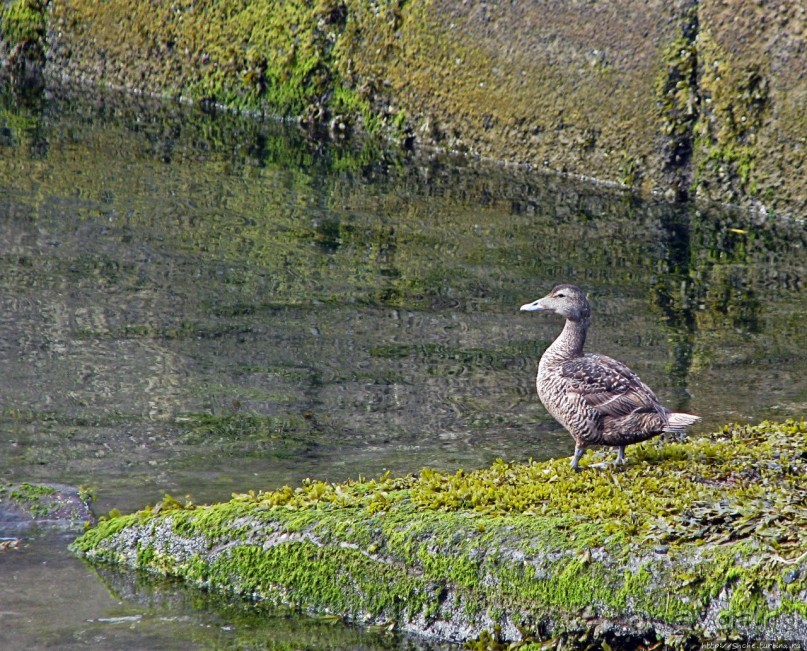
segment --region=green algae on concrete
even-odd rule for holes
[[[32,42],[43,45],[46,21],[44,12],[45,8],[44,3],[34,0],[17,0],[5,5],[0,9],[0,29],[1,41],[13,46],[17,46]]]
[[[632,446],[628,468],[587,467],[579,474],[570,470],[566,459],[518,464],[498,461],[488,469],[448,474],[425,468],[419,475],[352,480],[337,484],[308,480],[299,486],[234,495],[230,502],[208,506],[182,504],[168,497],[160,504],[129,515],[112,514],[75,541],[71,549],[90,560],[180,578],[211,591],[296,607],[310,614],[337,615],[351,621],[457,640],[470,640],[495,629],[507,640],[590,634],[611,645],[637,636],[679,645],[685,640],[742,635],[754,639],[799,639],[807,633],[807,490],[805,486],[807,421],[733,426],[689,442]]]
[[[0,67],[8,65],[17,81],[21,81],[32,74],[44,64],[46,44],[46,2],[39,0],[16,0],[0,5]]]
[[[156,3],[15,0],[0,15],[0,54],[22,38],[46,48],[48,75],[222,106],[296,118],[308,126],[327,125],[333,134],[346,135],[354,128],[391,137],[407,146],[416,143],[686,197],[692,185],[696,195],[723,202],[737,202],[796,215],[802,213],[807,199],[803,177],[805,118],[804,9],[799,3],[730,5],[713,0],[676,2],[622,0],[606,3],[514,3],[491,6],[450,0],[385,0],[369,3],[352,0],[239,0]]]
[[[804,106],[807,79],[804,72],[805,25],[807,10],[801,3],[788,3],[768,6],[742,3],[731,7],[722,2],[711,1],[699,4],[700,29],[696,40],[699,56],[700,118],[695,130],[695,183],[698,195],[720,201],[731,201],[741,195],[759,204],[776,207],[791,204],[792,214],[803,214],[807,195],[807,182],[804,177],[805,151],[804,145],[807,122]],[[765,16],[766,9],[775,9],[775,15]]]
[[[50,3],[50,22],[56,29],[51,50],[58,67],[70,78],[170,96],[182,96],[198,102],[255,112],[294,117],[309,125],[330,122],[337,133],[347,129],[353,120],[361,121],[365,129],[372,132],[387,122],[393,132],[400,129],[404,114],[372,110],[371,103],[375,95],[371,85],[354,80],[349,53],[361,48],[366,35],[357,33],[357,25],[375,35],[386,33],[390,26],[381,9],[366,7],[365,3],[295,0],[284,2],[228,0],[224,2],[186,2],[156,5],[113,0],[102,5],[92,2]]]

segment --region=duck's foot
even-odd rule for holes
[[[575,452],[572,458],[571,465],[572,469],[579,472],[581,470],[578,465],[580,459],[583,455],[586,449],[581,447],[576,447]]]
[[[617,449],[617,459],[613,462],[601,462],[589,464],[587,467],[592,468],[605,469],[613,466],[616,468],[626,465],[625,452],[625,447],[620,445]],[[572,470],[579,471],[583,470],[578,466],[578,462],[585,452],[585,448],[576,448],[574,456],[572,457],[571,466]]]
[[[603,461],[605,462],[600,462],[588,464],[587,468],[606,469],[613,467],[613,465],[611,462],[607,462]]]

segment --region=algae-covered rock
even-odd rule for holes
[[[611,645],[659,640],[674,646],[705,638],[739,636],[754,639],[807,639],[807,487],[807,421],[728,427],[709,436],[683,443],[637,445],[627,468],[585,467],[580,474],[570,470],[566,459],[518,464],[499,461],[487,469],[449,474],[427,469],[416,476],[359,479],[336,484],[308,480],[298,487],[236,495],[227,503],[199,507],[170,499],[134,514],[105,518],[73,543],[72,550],[90,560],[175,577],[215,592],[299,608],[307,613],[337,615],[352,621],[455,640],[470,640],[495,629],[503,640],[586,637]]]
[[[66,527],[82,525],[93,521],[93,517],[88,505],[89,497],[82,489],[60,484],[45,484],[24,482],[17,484],[0,484],[0,529],[15,532],[34,525],[42,525]]]

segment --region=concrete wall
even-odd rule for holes
[[[298,116],[307,124],[322,122],[338,132],[359,128],[386,134],[416,145],[434,145],[500,160],[610,181],[679,198],[694,196],[800,216],[807,214],[807,110],[807,46],[804,4],[792,2],[751,2],[743,0],[662,0],[471,2],[457,0],[301,1],[241,0],[153,3],[15,0],[0,17],[6,60],[14,57],[21,7],[43,12],[48,30],[41,40],[48,76],[116,86]]]

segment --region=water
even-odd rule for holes
[[[170,494],[200,502],[227,500],[232,492],[273,488],[309,477],[336,481],[352,476],[482,467],[498,457],[513,460],[569,455],[574,446],[533,395],[537,359],[562,325],[552,316],[519,314],[517,307],[544,294],[557,282],[574,282],[589,291],[595,313],[588,347],[628,362],[670,407],[703,415],[702,432],[729,422],[803,416],[807,402],[807,290],[807,238],[803,222],[732,210],[640,200],[623,191],[478,163],[380,152],[371,145],[323,144],[288,126],[109,96],[90,103],[48,94],[22,99],[6,92],[0,113],[0,482],[43,481],[82,485],[96,494],[95,512],[134,510]],[[73,532],[30,532],[19,549],[0,551],[0,647],[13,648],[427,648],[424,643],[385,637],[279,613],[261,615],[181,588],[89,568],[63,550]]]

